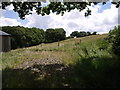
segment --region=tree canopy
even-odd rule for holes
[[[10,34],[11,34],[11,45],[12,43],[11,48],[14,49],[19,48],[32,46],[37,45],[43,42],[44,38],[44,35],[45,33],[43,29],[33,28],[27,28],[20,26],[11,26],[13,27],[9,26],[4,26],[3,28],[2,26],[2,31],[4,31]]]
[[[13,49],[27,47],[41,44],[42,43],[48,43],[57,42],[63,40],[67,39],[66,38],[66,33],[64,29],[62,28],[51,29],[47,29],[46,31],[42,29],[36,28],[35,27],[31,28],[20,26],[4,26],[2,27],[2,31],[3,31],[10,34],[11,36],[11,48]]]
[[[64,29],[62,28],[51,29],[53,28],[49,29],[47,29],[45,34],[46,42],[50,43],[51,42],[55,42],[63,40],[66,38],[66,33]]]
[[[110,30],[108,37],[109,44],[110,42],[112,45],[112,49],[115,54],[120,55],[120,26],[116,27],[116,25],[113,30]]]
[[[79,31],[74,31],[69,35],[72,37],[82,37],[86,36],[95,35],[98,33],[96,32],[94,32],[92,33],[88,31],[88,32],[83,31],[77,32]]]
[[[14,8],[13,10],[16,12],[18,12],[18,14],[21,19],[25,19],[25,15],[33,14],[30,12],[33,11],[35,8],[35,10],[38,15],[41,14],[42,16],[47,15],[49,15],[51,13],[61,14],[62,15],[66,12],[70,12],[71,10],[78,9],[80,11],[81,11],[87,8],[86,13],[85,11],[85,16],[91,15],[91,10],[87,7],[90,6],[93,4],[95,5],[97,4],[102,2],[100,2],[49,2],[51,3],[46,6],[44,7],[43,8],[41,2],[3,2],[1,3],[2,5],[2,9],[6,9],[6,7],[12,4]],[[118,8],[120,4],[120,0],[119,2],[111,2],[111,3],[116,5],[116,8]],[[107,3],[105,2],[103,2],[102,3],[103,5]]]

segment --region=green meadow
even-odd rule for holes
[[[73,38],[62,41],[59,42],[59,46],[58,47],[58,42],[45,44],[43,43],[39,45],[26,48],[20,48],[15,50],[11,50],[11,51],[6,53],[2,53],[2,67],[0,67],[1,70],[2,68],[3,74],[3,88],[116,88],[120,86],[120,61],[119,59],[120,57],[114,54],[111,49],[111,45],[107,42],[106,38],[108,35],[106,34],[102,34],[104,35],[96,35],[88,36],[80,38]],[[50,62],[46,65],[46,61]]]

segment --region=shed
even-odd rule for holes
[[[7,52],[11,50],[11,41],[10,34],[7,33],[0,30],[0,52]]]

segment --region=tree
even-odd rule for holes
[[[92,35],[96,35],[97,32],[93,32],[91,35],[91,32],[87,31],[89,32],[82,31],[78,32],[79,31],[74,31],[69,35],[72,37],[83,37]]]
[[[87,31],[89,32],[86,32],[86,35],[89,36],[91,35],[91,32]]]
[[[114,48],[112,48],[115,54],[120,55],[120,27],[119,30],[114,39],[112,47]]]
[[[62,28],[58,28],[54,29],[50,28],[51,29],[47,29],[45,34],[46,42],[51,43],[51,42],[55,42],[63,40],[66,38],[66,33],[64,29]]]
[[[69,35],[72,37],[79,37],[79,32],[78,31],[74,31]]]
[[[45,33],[44,30],[36,28],[27,28],[20,26],[12,26],[14,27],[8,26],[4,26],[3,28],[2,26],[2,30],[10,34],[11,34],[11,48],[14,49],[15,49],[19,47],[19,48],[31,46],[41,44],[43,42],[45,34],[44,36]]]
[[[92,35],[96,35],[97,33],[98,32],[93,32]]]
[[[85,31],[81,31],[80,33],[79,31],[79,37],[83,37],[87,35]]]
[[[45,35],[45,42],[51,42],[55,41],[55,40],[54,36],[55,32],[53,28],[50,28],[46,30]]]
[[[56,33],[56,37],[58,41],[63,40],[65,40],[66,36],[66,31],[62,28],[55,28]]]
[[[30,12],[33,11],[34,8],[35,10],[38,15],[41,14],[42,16],[47,15],[49,15],[51,12],[54,13],[63,15],[65,12],[70,12],[71,10],[78,9],[80,11],[85,10],[83,9],[87,9],[85,13],[85,16],[91,15],[91,10],[87,7],[90,6],[93,4],[95,5],[101,2],[49,2],[51,3],[49,4],[45,7],[40,6],[42,5],[41,2],[43,1],[39,2],[16,2],[16,0],[12,0],[15,2],[4,2],[0,3],[3,5],[1,6],[0,5],[0,9],[2,7],[2,9],[4,9],[8,6],[12,4],[14,8],[13,10],[18,13],[19,17],[22,19],[26,18],[25,17],[25,15],[33,14]],[[119,2],[113,2],[111,3],[116,5],[116,8],[118,8],[120,4],[120,0]],[[106,4],[106,2],[102,2],[104,4],[102,5]]]
[[[110,44],[111,42],[112,45],[112,49],[115,54],[120,55],[120,26],[116,27],[115,25],[114,29],[109,32],[108,40]]]
[[[79,31],[74,31],[69,35],[72,37],[82,37],[87,36],[87,33],[85,31],[77,32]]]

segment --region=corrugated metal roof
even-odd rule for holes
[[[0,36],[4,36],[4,35],[8,36],[11,35],[7,33],[0,30]]]

